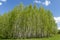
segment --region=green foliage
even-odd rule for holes
[[[58,30],[58,34],[60,34],[60,30]]]
[[[35,37],[35,38],[39,37],[39,38],[43,37],[47,37],[55,35],[57,32],[57,26],[54,19],[52,14],[50,10],[47,10],[42,7],[39,8],[39,10],[35,4],[34,7],[31,5],[24,7],[21,3],[21,5],[16,7],[10,12],[8,12],[8,13],[1,16],[0,17],[0,38],[30,38]]]

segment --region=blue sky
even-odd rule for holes
[[[59,28],[60,28],[59,25],[60,27],[60,0],[0,0],[0,15],[5,13],[6,12],[7,12],[13,9],[13,8],[21,3],[23,3],[25,6],[30,4],[34,5],[34,3],[36,3],[38,7],[42,5],[44,8],[51,10],[54,16],[54,18],[56,22],[57,23]]]

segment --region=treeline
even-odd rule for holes
[[[54,19],[51,11],[49,10],[47,10],[42,7],[38,8],[36,5],[32,6],[33,5],[25,6],[21,4],[22,5],[17,6],[11,11],[7,13],[4,13],[4,14],[0,16],[0,38],[14,38],[12,39],[17,38],[38,38],[39,37],[40,38],[45,37],[49,37],[55,35],[57,32],[57,26]]]

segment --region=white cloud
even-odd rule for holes
[[[34,3],[41,3],[41,1],[35,0]]]
[[[56,23],[60,23],[60,17],[54,17],[54,20],[55,18]]]
[[[0,7],[2,4],[2,2],[0,2]]]
[[[1,0],[2,2],[6,2],[8,0]]]
[[[39,0],[35,0],[34,3],[42,4],[43,5],[47,6],[51,4],[51,1],[47,0],[46,0],[43,2],[42,2]]]
[[[60,17],[54,17],[55,20],[57,24],[58,28],[59,31],[60,29]]]
[[[60,27],[58,27],[58,30],[60,30]]]
[[[42,3],[42,4],[47,6],[51,4],[51,1],[47,0],[44,0],[46,1]]]
[[[3,3],[4,2],[8,1],[6,0],[0,0],[0,7]]]

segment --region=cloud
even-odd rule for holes
[[[51,4],[51,1],[47,0],[44,0],[46,1],[42,3],[42,4],[47,6]]]
[[[4,2],[8,1],[6,0],[0,0],[0,7],[3,3]]]
[[[8,0],[0,0],[0,1],[5,2]]]
[[[60,23],[60,17],[54,17],[54,20],[55,18],[56,23]]]
[[[0,7],[2,4],[2,2],[0,2]]]
[[[41,3],[41,1],[35,0],[34,3]]]
[[[58,27],[58,30],[60,30],[60,27]]]
[[[54,17],[56,24],[57,22],[58,30],[60,30],[60,17]]]
[[[46,0],[43,2],[42,2],[39,0],[35,0],[34,3],[42,4],[43,5],[47,6],[51,4],[51,1],[47,0]]]

